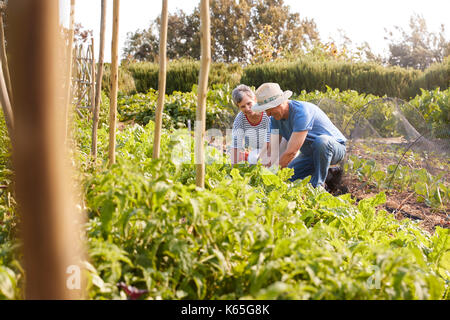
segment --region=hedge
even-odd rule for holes
[[[326,91],[326,86],[343,90],[355,90],[359,92],[381,96],[385,95],[389,96],[406,98],[405,89],[411,87],[420,74],[420,70],[406,69],[399,67],[386,67],[373,63],[356,63],[333,61],[318,62],[310,60],[299,60],[294,62],[274,62],[257,65],[248,66],[244,71],[241,81],[256,87],[265,82],[278,82],[283,90],[290,90],[294,92],[298,92],[305,90],[308,92],[317,90],[322,91]]]
[[[175,91],[190,92],[194,84],[198,84],[198,79],[200,67],[199,61],[189,60],[182,59],[169,62],[167,68],[166,89],[166,93],[170,94]],[[132,74],[135,81],[137,91],[143,93],[147,92],[149,88],[158,89],[159,66],[157,63],[143,62],[129,64],[123,67]],[[238,64],[212,63],[209,75],[209,85],[218,84],[223,84],[227,83],[231,86],[238,85],[242,74],[242,67]]]
[[[280,61],[248,66],[243,68],[238,64],[212,63],[209,76],[209,85],[220,84],[227,84],[232,88],[241,83],[256,87],[265,82],[278,82],[282,89],[297,92],[304,90],[308,92],[317,90],[325,92],[329,86],[334,89],[347,90],[355,90],[361,93],[402,98],[408,100],[421,93],[420,89],[433,90],[439,87],[442,91],[449,87],[450,77],[450,57],[443,62],[435,64],[423,71],[398,67],[386,67],[373,63],[355,63],[339,61],[316,61],[309,59],[300,59],[296,61]],[[150,88],[157,89],[158,83],[159,67],[157,63],[143,62],[122,64],[120,68],[119,81],[119,91],[125,94],[131,94],[137,92],[146,93]],[[193,84],[198,84],[198,78],[200,66],[199,61],[184,59],[169,62],[167,70],[166,93],[171,95],[174,91],[191,92]],[[109,89],[109,65],[106,65],[105,76],[102,85],[107,93]]]

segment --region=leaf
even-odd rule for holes
[[[239,173],[238,169],[234,168],[233,168],[230,173],[230,174],[234,180],[243,180],[243,179]]]
[[[416,194],[424,196],[427,195],[428,191],[427,190],[427,186],[425,182],[422,182],[420,181],[414,184],[414,190]]]
[[[2,295],[11,300],[15,298],[15,290],[16,284],[15,275],[13,271],[7,267],[3,266],[0,266],[0,298]]]
[[[112,199],[107,199],[103,202],[102,203],[102,207],[100,211],[101,212],[100,217],[100,219],[102,223],[102,227],[103,231],[105,234],[110,232],[112,228],[113,219],[114,213],[116,209],[116,205],[113,201]]]

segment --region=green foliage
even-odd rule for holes
[[[435,235],[431,236],[409,220],[396,221],[393,216],[375,208],[386,200],[384,194],[362,201],[356,206],[350,196],[333,197],[322,189],[313,189],[307,180],[288,183],[292,170],[286,169],[273,174],[261,166],[250,167],[243,165],[233,168],[228,163],[207,165],[207,189],[201,190],[193,186],[195,166],[190,164],[175,164],[169,156],[180,140],[172,137],[183,134],[183,130],[163,135],[161,160],[151,160],[151,138],[153,127],[151,122],[145,128],[135,125],[118,134],[118,163],[110,168],[105,167],[87,176],[84,183],[89,219],[87,230],[92,265],[87,269],[92,280],[89,292],[91,298],[122,298],[121,293],[115,284],[119,281],[150,291],[145,298],[154,299],[430,299],[443,299],[448,269],[442,264],[443,258],[450,248],[448,230],[437,228]]]
[[[320,188],[312,188],[307,179],[290,184],[291,169],[280,170],[275,174],[261,166],[238,165],[233,168],[227,160],[206,165],[206,189],[195,188],[195,165],[193,161],[193,139],[186,129],[176,129],[178,123],[191,118],[196,104],[195,89],[187,93],[177,92],[167,98],[165,124],[161,144],[161,159],[152,160],[154,123],[141,114],[156,104],[156,92],[120,98],[119,113],[122,121],[135,120],[135,124],[117,132],[117,164],[107,167],[107,99],[103,100],[98,136],[98,163],[93,167],[90,163],[91,125],[87,117],[74,122],[73,133],[77,148],[72,156],[79,169],[83,188],[83,205],[87,210],[86,238],[89,260],[84,266],[88,279],[88,294],[91,299],[125,299],[126,295],[116,285],[120,281],[148,291],[147,299],[445,299],[450,279],[450,230],[438,228],[432,236],[408,219],[398,221],[390,214],[376,208],[387,200],[384,192],[356,204],[349,194],[335,197]],[[0,299],[22,298],[24,275],[19,262],[19,242],[16,235],[16,209],[13,197],[0,189]],[[417,195],[429,200],[431,206],[449,202],[449,188],[423,170],[407,172],[408,167],[400,167],[393,184],[399,188],[415,188]],[[232,116],[236,111],[222,111],[231,106],[229,87],[223,86],[210,91],[208,97],[209,126],[222,121],[222,115]],[[352,91],[342,92],[328,88],[326,93],[300,93],[299,98],[308,101],[326,97],[336,99],[357,109],[374,97]],[[359,162],[352,158],[352,168],[364,178],[382,186],[393,170],[381,173],[375,162]],[[0,180],[9,185],[12,180],[12,171],[4,164],[9,162],[7,154],[0,166]],[[211,147],[206,147],[207,160],[216,157],[217,151]],[[183,163],[173,156],[181,154],[189,161]],[[187,146],[187,152],[180,151],[180,146]],[[6,131],[0,122],[0,130]]]
[[[435,64],[423,71],[398,67],[386,67],[374,62],[356,62],[346,59],[331,59],[327,56],[320,60],[314,55],[302,55],[273,61],[273,49],[269,48],[267,43],[261,43],[260,53],[255,55],[255,65],[249,65],[244,68],[240,64],[226,63],[212,63],[209,76],[209,86],[216,84],[227,84],[234,88],[238,83],[243,83],[257,87],[264,82],[278,82],[283,89],[298,92],[304,90],[311,92],[316,90],[325,91],[327,87],[336,88],[342,91],[355,90],[362,93],[402,98],[408,100],[421,92],[421,89],[430,90],[439,87],[444,90],[450,86],[450,58],[443,62]],[[131,94],[137,92],[145,93],[151,88],[158,89],[159,64],[149,62],[126,62],[120,67],[119,84],[119,90],[124,94]],[[168,65],[166,84],[166,92],[170,94],[175,91],[189,92],[194,84],[198,84],[198,78],[200,66],[199,61],[189,59],[171,60]],[[109,65],[105,64],[104,91],[109,93]],[[266,61],[272,62],[259,63]]]
[[[118,89],[119,93],[126,94],[132,94],[136,92],[135,80],[130,72],[125,68],[121,66],[119,68]],[[111,73],[111,65],[108,63],[104,63],[104,71],[102,81],[102,90],[109,96],[111,85],[110,75]]]
[[[10,157],[11,145],[8,131],[6,126],[5,119],[2,109],[0,107],[0,167],[3,167],[7,165],[10,161]]]
[[[274,47],[277,51],[282,49],[295,50],[303,46],[309,41],[320,38],[317,27],[313,20],[301,19],[299,13],[292,13],[290,8],[283,0],[269,1],[242,0],[238,2],[233,0],[217,0],[211,2],[210,7],[211,29],[211,54],[213,61],[222,62],[234,62],[245,63],[249,61],[254,53],[252,49],[255,45],[258,33],[263,32],[266,25],[270,25],[274,33]],[[167,55],[169,59],[189,58],[200,59],[200,6],[198,5],[189,15],[182,10],[168,14]],[[150,22],[149,28],[128,33],[124,49],[125,57],[130,60],[135,59],[141,61],[157,61],[160,17]],[[181,90],[180,86],[173,90]]]
[[[439,138],[450,139],[450,87],[442,91],[438,87],[437,89],[428,91],[421,89],[421,95],[419,95],[410,101],[410,104],[417,108],[422,114],[426,121],[432,126],[433,135]]]
[[[438,88],[442,90],[447,90],[450,86],[450,55],[441,63],[434,63],[421,74],[417,79],[409,90],[404,91],[408,93],[407,97],[412,97],[417,94],[421,93],[420,89],[425,89],[432,90]]]
[[[180,60],[173,60],[168,63],[166,78],[166,92],[171,94],[175,91],[187,92],[191,91],[193,85],[197,85],[200,67],[200,62],[189,59],[182,59]],[[132,75],[135,81],[137,91],[143,93],[147,92],[151,88],[158,89],[159,67],[158,63],[142,62],[130,63],[124,66]],[[216,84],[227,84],[232,87],[238,84],[242,73],[242,67],[238,64],[212,63],[211,66],[208,80],[209,86]]]
[[[429,173],[426,169],[420,169],[412,168],[406,165],[398,164],[400,165],[390,164],[384,171],[375,161],[357,157],[351,155],[345,165],[345,171],[354,173],[365,185],[372,183],[380,190],[391,188],[401,191],[409,190],[414,191],[418,202],[424,202],[429,206],[433,208],[445,210],[450,204],[450,187],[443,178],[444,173],[434,176]]]
[[[307,58],[300,58],[295,61],[276,61],[258,65],[247,66],[244,70],[241,82],[257,87],[265,82],[278,82],[283,90],[290,90],[294,92],[299,92],[303,90],[310,91],[325,91],[327,86],[344,90],[355,90],[359,92],[377,95],[381,96],[385,95],[393,97],[404,97],[403,90],[410,87],[421,72],[414,70],[409,70],[397,67],[386,68],[380,65],[373,63],[356,63],[345,61],[331,60],[319,61]]]
[[[172,128],[186,126],[190,119],[193,129],[196,118],[196,106],[198,105],[197,94],[197,87],[195,84],[190,92],[183,92],[175,91],[170,95],[165,96],[163,115],[163,126],[167,128]],[[234,117],[237,111],[231,99],[231,88],[227,85],[214,85],[207,95],[207,111],[206,124],[207,128],[217,128],[221,129],[230,128]],[[132,120],[142,125],[146,125],[150,120],[154,120],[158,96],[158,92],[150,88],[146,94],[139,93],[132,96],[123,96],[119,98],[118,102],[119,120],[124,121]]]
[[[17,218],[15,214],[16,210],[16,206],[13,194],[13,176],[11,160],[11,145],[2,110],[0,108],[0,186],[2,186],[0,189],[0,300],[7,299],[18,299],[21,295],[21,291],[20,282],[23,277],[23,273],[19,263],[17,250],[18,246],[15,241],[16,233]]]

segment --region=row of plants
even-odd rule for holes
[[[196,118],[196,109],[198,104],[197,95],[197,87],[195,84],[190,92],[185,92],[175,91],[173,94],[165,96],[165,100],[163,114],[163,124],[165,128],[186,127],[190,119],[193,129]],[[228,128],[233,119],[238,112],[231,99],[231,89],[229,85],[213,85],[212,90],[208,90],[207,99],[206,128]],[[153,89],[149,89],[147,93],[138,93],[131,96],[123,96],[118,99],[118,105],[119,119],[124,122],[132,120],[141,125],[146,125],[150,120],[154,120],[158,97],[158,92]]]
[[[140,62],[132,63],[126,62],[119,67],[119,91],[124,94],[145,93],[150,89],[158,89],[159,68],[159,64],[150,62]],[[200,69],[200,62],[191,59],[172,60],[168,64],[166,75],[166,92],[172,94],[177,91],[183,92],[187,92],[191,91],[193,85],[198,84],[198,77]],[[227,84],[233,87],[240,83],[242,72],[242,67],[238,64],[229,64],[216,62],[211,64],[208,81],[209,86],[223,84]],[[109,93],[110,79],[110,64],[105,64],[105,75],[102,82],[102,87],[105,92]]]
[[[77,145],[73,155],[78,167],[84,202],[80,204],[89,218],[85,227],[89,260],[82,263],[88,279],[88,294],[91,299],[115,299],[128,298],[118,282],[144,290],[141,298],[154,299],[449,299],[450,251],[449,230],[437,227],[432,236],[410,220],[396,221],[392,215],[376,207],[385,201],[384,192],[356,204],[349,194],[334,198],[322,188],[313,189],[307,179],[293,183],[287,181],[293,171],[285,169],[274,174],[264,167],[243,165],[232,168],[226,160],[207,165],[205,191],[195,187],[195,166],[193,162],[193,144],[189,145],[190,132],[169,121],[162,137],[161,160],[152,160],[153,122],[147,119],[129,126],[117,134],[117,164],[107,168],[108,133],[107,122],[107,99],[103,99],[98,141],[98,161],[94,167],[89,157],[91,128],[88,118],[76,120],[72,135]],[[23,298],[24,273],[21,267],[20,242],[16,237],[16,210],[13,196],[1,195],[0,203],[0,298]],[[209,98],[213,101],[230,101],[229,90],[211,91]],[[350,92],[341,99],[358,101],[363,107],[365,96]],[[192,162],[184,163],[172,155],[187,143],[187,152],[180,152]],[[4,183],[10,185],[12,172],[6,161],[0,168],[10,179]],[[127,112],[148,108],[149,101],[143,101]],[[217,151],[209,146],[206,157],[215,158]],[[195,98],[181,94],[178,98],[189,97],[181,104],[188,104]],[[128,120],[136,119],[139,112],[134,112],[134,118],[128,113]],[[330,88],[328,95],[340,95]]]
[[[386,200],[382,192],[374,198],[364,200],[357,204],[349,195],[334,197],[322,189],[313,189],[307,180],[290,183],[286,179],[293,173],[288,168],[274,174],[259,166],[240,166],[233,168],[227,163],[207,165],[206,190],[195,188],[195,165],[172,162],[171,153],[183,141],[178,137],[190,135],[184,128],[164,133],[162,143],[162,158],[156,161],[151,159],[152,149],[153,122],[144,127],[131,126],[118,134],[118,164],[111,167],[84,171],[85,208],[89,217],[87,228],[90,263],[85,267],[89,277],[89,296],[94,299],[126,298],[126,293],[116,285],[121,282],[145,291],[142,298],[153,299],[441,299],[448,298],[449,264],[449,231],[438,227],[434,235],[430,235],[410,220],[397,221],[385,211],[375,209]],[[78,133],[89,137],[89,130],[82,130]],[[79,158],[83,162],[89,158]],[[89,148],[81,144],[80,148]]]
[[[342,61],[319,61],[304,59],[289,61],[277,61],[245,67],[241,81],[252,85],[258,86],[265,82],[278,82],[282,88],[297,92],[302,90],[311,91],[317,90],[325,91],[327,86],[344,90],[354,90],[363,93],[400,98],[408,100],[420,93],[420,88],[431,90],[439,87],[444,90],[450,87],[450,57],[443,62],[434,65],[422,72],[418,70],[398,67],[385,67],[375,63],[357,63]]]
[[[345,61],[328,60],[324,61],[306,58],[300,59],[278,60],[271,62],[251,65],[244,67],[238,64],[212,63],[210,71],[209,84],[228,84],[233,87],[239,83],[244,83],[257,87],[265,82],[278,82],[283,89],[295,92],[306,91],[325,91],[327,86],[344,90],[355,90],[362,93],[402,98],[408,100],[418,94],[421,88],[429,90],[439,87],[444,90],[450,86],[450,57],[441,63],[434,64],[424,71],[394,67],[387,67],[374,63],[357,63]],[[132,94],[136,92],[146,93],[150,88],[158,89],[159,66],[155,63],[145,62],[131,63],[127,62],[120,67],[121,73],[119,77],[119,90],[126,94]],[[189,92],[194,84],[198,84],[198,78],[200,66],[199,61],[188,59],[170,61],[168,65],[166,85],[166,91],[170,94],[175,91]],[[107,65],[103,86],[104,90],[109,91],[109,69]]]
[[[443,138],[450,139],[450,87],[443,91],[438,88],[433,90],[427,90],[421,89],[421,94],[416,96],[415,98],[409,101],[410,104],[420,111],[426,121],[431,127],[434,136]]]
[[[430,91],[422,90],[421,94],[408,102],[381,101],[383,97],[367,94],[362,94],[352,90],[343,91],[327,87],[326,92],[318,91],[308,92],[304,90],[294,94],[292,99],[314,102],[322,109],[346,136],[351,137],[352,132],[358,124],[365,125],[367,121],[377,131],[380,136],[388,137],[405,135],[403,122],[403,118],[396,115],[397,105],[404,116],[420,133],[429,138],[450,138],[449,100],[450,89],[444,90],[437,89]],[[231,92],[233,88],[228,85],[214,85],[208,93],[206,127],[222,129],[231,127],[234,118],[238,110],[231,100]],[[189,119],[193,125],[196,118],[197,94],[197,87],[195,84],[190,92],[175,92],[171,95],[166,95],[163,116],[163,126],[168,127],[180,127],[187,126]],[[119,119],[124,122],[132,120],[142,125],[146,125],[150,120],[154,120],[158,92],[151,88],[146,94],[138,93],[130,96],[124,95],[120,97],[118,101]]]
[[[425,169],[411,168],[410,166],[399,164],[391,164],[384,168],[373,159],[366,159],[351,155],[344,165],[345,171],[355,174],[361,182],[367,185],[373,184],[378,190],[395,189],[401,192],[407,190],[411,190],[415,192],[417,202],[424,202],[429,206],[436,209],[445,210],[450,207],[450,187],[444,178],[445,173],[441,173],[436,176],[432,175]]]

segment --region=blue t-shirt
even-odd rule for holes
[[[289,142],[292,132],[299,132],[307,130],[308,131],[305,142],[314,142],[315,138],[321,135],[326,135],[334,137],[339,143],[345,143],[347,139],[344,136],[340,131],[331,121],[328,117],[319,107],[314,104],[307,102],[293,100],[289,100],[289,115],[288,119],[275,120],[272,116],[271,119],[271,133],[275,129],[279,129],[279,134]]]

